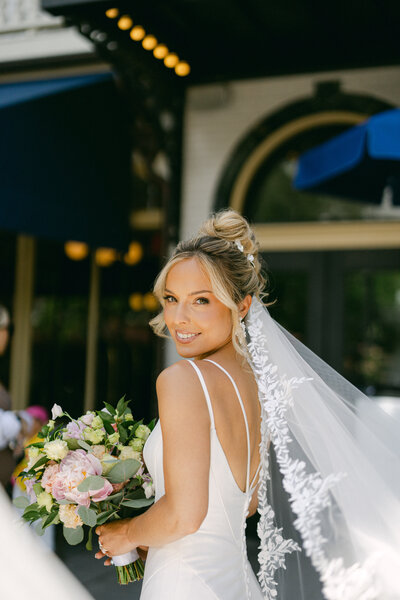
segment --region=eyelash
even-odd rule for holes
[[[209,300],[208,299],[204,297],[200,297],[194,301],[200,305],[207,304],[209,304]],[[169,295],[167,295],[162,298],[167,302],[165,303],[172,303],[172,301],[176,301],[176,300],[173,296]],[[201,299],[201,302],[197,302],[200,301]]]

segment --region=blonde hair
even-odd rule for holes
[[[252,230],[247,220],[234,210],[226,209],[216,213],[202,225],[197,235],[190,239],[179,243],[174,252],[157,277],[154,287],[154,293],[163,307],[166,281],[167,276],[171,268],[176,264],[186,259],[195,257],[209,277],[215,296],[231,310],[232,320],[232,341],[237,353],[247,357],[245,335],[240,324],[238,305],[247,295],[254,295],[258,298],[262,297],[266,282],[258,254],[258,243]],[[162,311],[149,322],[157,336],[168,337],[166,333],[167,329]],[[242,245],[243,251],[238,247],[235,241]],[[248,256],[252,256],[253,260],[249,260]]]

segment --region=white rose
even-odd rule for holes
[[[83,525],[83,523],[80,517],[77,513],[77,506],[73,504],[68,504],[66,505],[60,505],[59,510],[59,514],[60,520],[64,523],[65,527],[70,528],[76,528]]]
[[[69,451],[67,443],[65,441],[57,439],[46,443],[44,446],[44,451],[48,458],[52,460],[61,460],[66,457]]]
[[[140,452],[135,451],[131,446],[125,446],[127,447],[123,447],[121,451],[119,456],[120,460],[133,459],[134,459],[140,462],[141,460],[141,456]]]
[[[94,444],[99,444],[104,438],[104,432],[100,429],[93,429],[90,427],[88,427],[84,429],[83,434],[84,440],[89,441]]]
[[[28,459],[27,470],[30,470],[41,458],[45,456],[39,448],[35,447],[32,447],[28,449]],[[42,467],[38,467],[39,470]]]
[[[55,404],[54,404],[51,410],[51,415],[53,420],[54,420],[59,417],[63,416],[64,413],[62,409],[59,405]]]
[[[135,432],[135,437],[143,439],[145,442],[149,436],[151,432],[151,430],[145,425],[142,424],[138,426]]]
[[[45,491],[43,491],[37,495],[37,502],[39,506],[44,506],[46,509],[49,513],[53,504],[53,502],[52,495]]]
[[[139,438],[135,438],[129,442],[129,446],[130,446],[136,451],[141,452],[143,448],[144,444],[144,440]]]
[[[155,494],[155,487],[153,482],[151,481],[145,481],[142,485],[142,487],[144,490],[146,498],[148,499],[154,496]]]

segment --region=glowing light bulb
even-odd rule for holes
[[[138,25],[134,27],[133,27],[131,31],[130,32],[130,36],[132,40],[136,41],[140,41],[144,38],[146,34],[145,30],[142,26]]]
[[[165,57],[164,62],[164,63],[167,68],[173,68],[177,65],[179,61],[179,57],[174,53],[170,53]]]
[[[167,55],[169,51],[166,45],[162,44],[160,44],[156,46],[153,51],[153,55],[158,59],[164,59]]]
[[[153,293],[149,292],[144,295],[143,300],[143,305],[146,310],[150,312],[156,312],[159,307],[159,304],[157,299],[154,295]]]
[[[175,67],[175,73],[179,76],[183,77],[187,76],[190,72],[191,70],[190,66],[187,62],[183,61],[180,61]]]
[[[129,305],[132,310],[136,312],[139,312],[143,307],[143,298],[142,294],[138,293],[134,293],[129,296]]]
[[[111,8],[107,10],[106,10],[105,14],[108,18],[113,19],[119,16],[119,10],[116,8]]]
[[[145,35],[147,36],[143,39],[142,44],[143,48],[149,51],[153,50],[157,45],[157,40],[154,35],[149,34],[151,35]]]
[[[134,242],[136,241],[130,243],[128,251],[124,256],[124,260],[126,264],[131,265],[137,264],[142,259],[143,255],[143,250],[142,245],[138,242]]]
[[[129,29],[133,26],[133,22],[131,18],[127,15],[123,15],[118,21],[118,26],[121,30],[125,31]]]
[[[103,247],[101,247],[96,250],[95,255],[95,259],[97,264],[102,267],[107,267],[114,263],[117,258],[117,253],[115,249]]]
[[[77,261],[82,260],[87,257],[89,252],[89,248],[87,244],[82,242],[73,241],[69,241],[65,243],[64,248],[65,253],[69,259]]]

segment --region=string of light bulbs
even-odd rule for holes
[[[191,70],[189,62],[180,59],[176,53],[170,51],[164,43],[159,43],[156,37],[152,34],[147,32],[141,24],[134,24],[133,20],[130,15],[125,14],[121,15],[118,8],[110,8],[105,11],[106,18],[116,20],[118,28],[122,31],[129,31],[130,38],[135,42],[141,42],[143,48],[148,51],[152,51],[154,57],[159,60],[162,60],[166,68],[173,69],[178,76],[183,77],[188,76]]]

